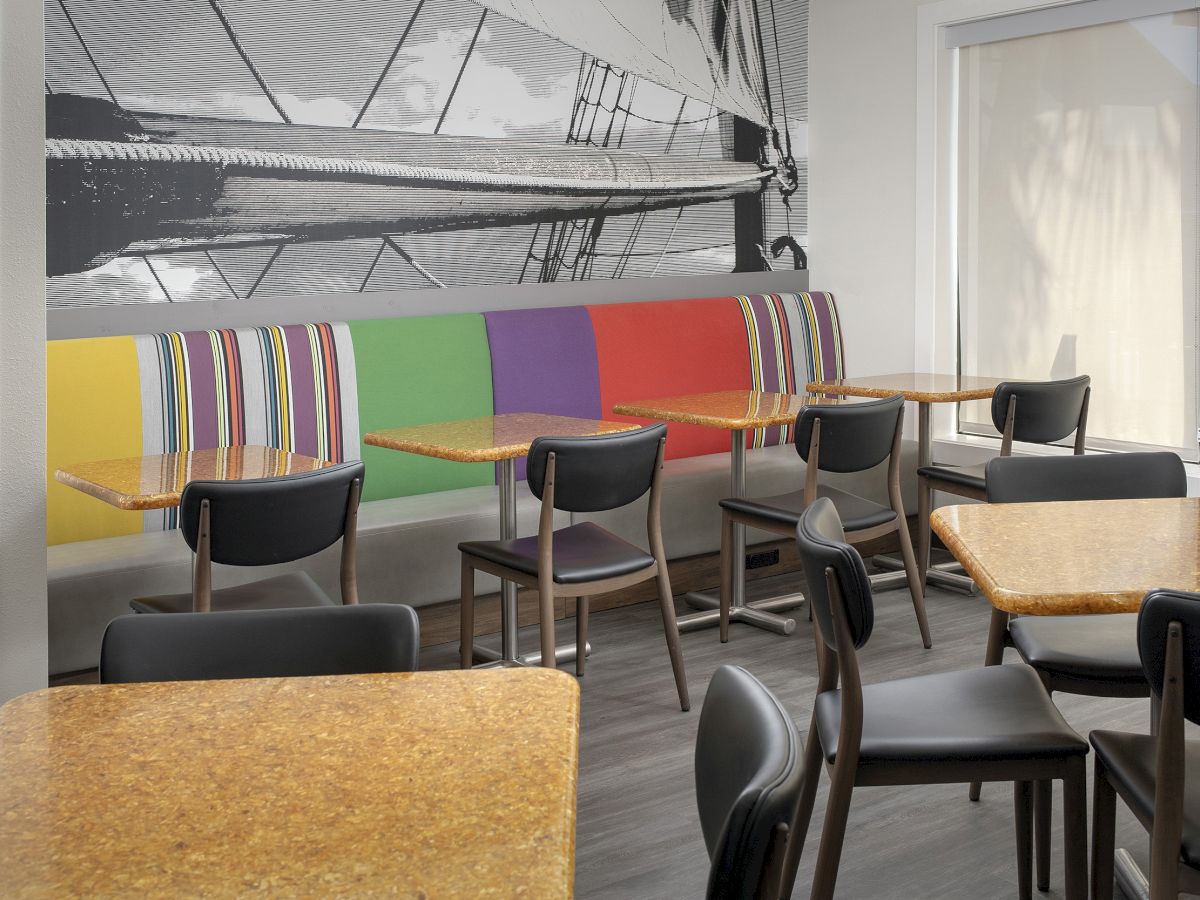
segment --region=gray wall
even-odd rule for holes
[[[0,702],[46,684],[47,657],[45,519],[45,193],[42,0],[3,0],[0,4],[0,196],[4,197],[0,214]]]
[[[335,293],[236,301],[199,301],[50,311],[48,315],[49,338],[54,339],[271,324],[286,324],[332,320],[348,320],[565,305],[588,304],[683,297],[701,297],[760,292],[808,290],[807,271],[783,271],[696,277],[668,277],[520,285],[341,294]]]

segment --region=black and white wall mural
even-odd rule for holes
[[[45,0],[48,200],[48,304],[56,308],[102,304],[254,299],[268,296],[716,273],[805,266],[806,222],[807,0],[353,0]]]

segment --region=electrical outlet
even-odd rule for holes
[[[778,564],[779,560],[779,549],[774,549],[769,551],[748,554],[746,555],[745,568],[748,570],[770,566]]]

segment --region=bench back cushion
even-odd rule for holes
[[[494,465],[456,463],[363,446],[362,434],[381,428],[526,410],[589,418],[611,417],[614,403],[730,388],[802,393],[806,380],[843,375],[842,338],[832,295],[814,292],[615,304],[200,331],[50,342],[48,349],[48,539],[51,544],[176,527],[177,511],[121,512],[53,481],[54,468],[76,462],[244,444],[264,444],[337,462],[362,458],[367,464],[363,500],[376,500],[495,483]],[[671,425],[666,455],[676,458],[728,450],[728,435],[716,429]],[[747,436],[751,447],[788,441],[787,428],[762,430]]]

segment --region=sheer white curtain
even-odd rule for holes
[[[1039,380],[1089,374],[1093,380],[1088,444],[1095,447],[1159,446],[1177,449],[1189,459],[1197,459],[1197,297],[1200,263],[1197,245],[1200,96],[1198,73],[1200,12],[1190,10],[966,46],[959,50],[959,161],[958,194],[960,365],[962,373]],[[968,404],[960,412],[961,431],[992,432],[984,404]]]

